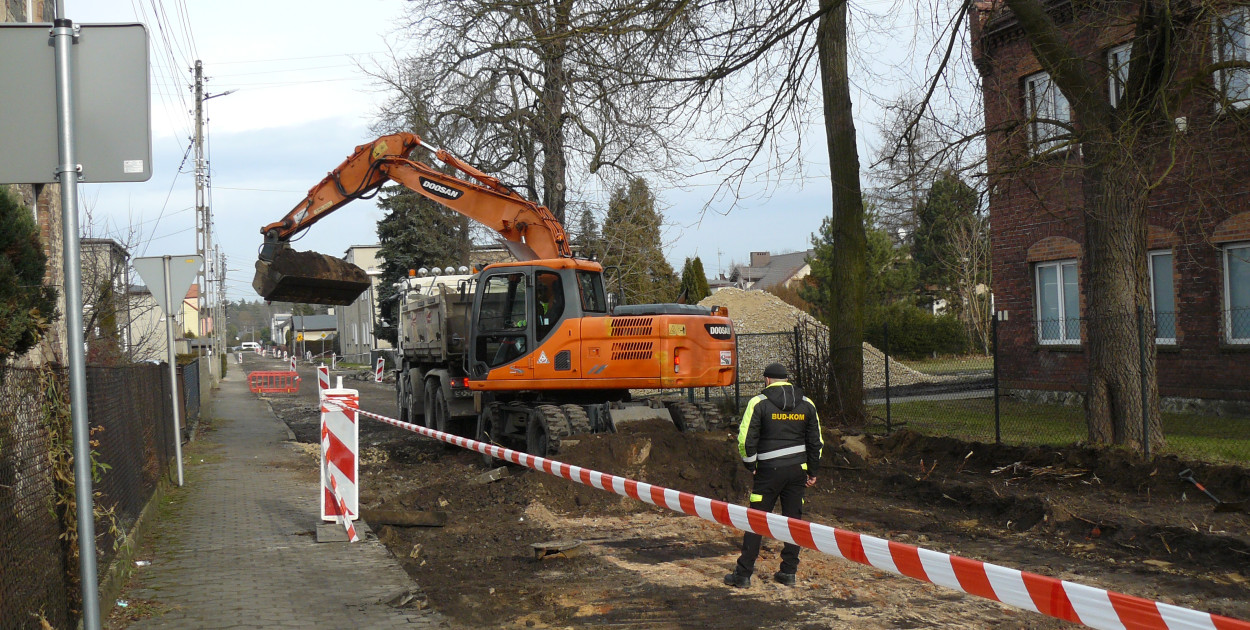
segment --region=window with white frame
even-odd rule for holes
[[[1155,322],[1156,344],[1165,345],[1176,345],[1177,318],[1174,285],[1173,255],[1170,250],[1151,252],[1149,256],[1150,285],[1152,301],[1152,308]]]
[[[1226,340],[1231,343],[1250,344],[1250,241],[1225,246],[1224,251],[1225,297],[1224,301]]]
[[[1056,261],[1058,262],[1036,264],[1036,295],[1038,336],[1039,342],[1045,344],[1080,344],[1079,292],[1076,261]]]
[[[1066,129],[1061,123],[1070,122],[1070,110],[1068,101],[1059,89],[1054,86],[1047,72],[1041,72],[1026,77],[1024,83],[1026,111],[1029,121],[1029,134],[1030,144],[1034,152],[1042,152],[1059,143],[1058,138],[1066,133]]]
[[[1250,61],[1250,7],[1241,6],[1217,17],[1214,24],[1213,43],[1212,51],[1214,64]],[[1221,100],[1219,107],[1245,108],[1250,105],[1250,68],[1244,67],[1218,69],[1214,74],[1215,84],[1218,96]]]
[[[1109,100],[1112,107],[1117,107],[1122,99],[1129,72],[1129,63],[1131,55],[1131,43],[1117,46],[1109,49],[1107,53]]]

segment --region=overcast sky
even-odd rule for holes
[[[182,162],[192,131],[191,67],[196,59],[203,60],[209,95],[238,90],[204,102],[210,131],[206,144],[211,162],[214,231],[228,264],[226,289],[229,299],[257,299],[250,286],[261,226],[283,217],[310,188],[360,144],[373,139],[368,129],[384,96],[356,67],[385,59],[388,44],[403,52],[405,43],[395,30],[408,3],[397,0],[269,0],[66,0],[66,16],[78,23],[143,22],[148,26],[152,67],[153,175],[149,183],[82,185],[82,203],[91,214],[92,235],[118,238],[137,230],[136,256],[195,252],[193,155]],[[659,197],[670,227],[665,235],[669,260],[677,271],[686,257],[700,255],[710,276],[748,258],[749,251],[783,252],[806,249],[822,218],[829,215],[829,189],[823,129],[815,125],[804,148],[805,178],[785,176],[785,183],[767,188],[749,185],[731,213],[732,199],[712,199],[715,180],[690,180],[688,189],[661,191]],[[339,255],[351,244],[374,244],[380,212],[372,202],[360,201],[341,209],[312,228],[295,247]],[[890,87],[858,68],[854,72],[861,161],[866,163],[879,113],[860,88],[870,84],[878,97]],[[902,45],[888,38],[874,44],[858,43],[873,55],[872,47],[895,54]],[[910,42],[910,28],[900,34]]]

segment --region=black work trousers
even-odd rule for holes
[[[801,517],[807,474],[800,463],[788,466],[773,468],[760,468],[755,472],[750,507],[767,512],[772,511],[779,498],[781,502],[781,512],[783,516],[797,519]],[[742,551],[735,568],[735,574],[746,576],[752,575],[761,544],[762,535],[746,532],[743,538]],[[782,551],[781,573],[795,574],[798,566],[800,547],[786,542]]]

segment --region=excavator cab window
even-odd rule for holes
[[[528,332],[527,311],[528,284],[526,275],[521,272],[489,276],[486,280],[482,291],[477,321],[479,333],[475,359],[491,368],[506,364],[524,355],[527,351]]]
[[[535,289],[536,301],[535,306],[536,340],[541,343],[554,329],[564,314],[565,306],[564,290],[560,275],[547,271],[538,271],[535,275]]]
[[[594,272],[578,270],[576,276],[583,312],[588,314],[601,313],[607,314],[608,308],[602,275]]]

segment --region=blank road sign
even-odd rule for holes
[[[71,49],[71,72],[76,162],[82,165],[82,182],[142,182],[151,178],[151,140],[148,41],[146,28],[141,24],[90,24],[80,25],[80,34]],[[0,183],[51,183],[57,181],[56,169],[59,162],[54,49],[51,34],[52,24],[0,24],[0,148]]]

